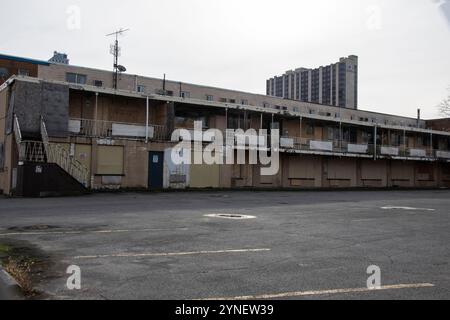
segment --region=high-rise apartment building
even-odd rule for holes
[[[64,53],[60,53],[56,51],[54,51],[54,53],[53,57],[49,59],[49,62],[63,64],[69,64],[69,62],[68,55]]]
[[[294,70],[288,71],[284,74],[267,80],[267,95],[288,99],[353,109],[357,109],[358,105],[358,56],[351,55],[345,58],[341,58],[339,62],[327,66],[323,66],[314,69],[300,68]]]

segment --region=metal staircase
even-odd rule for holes
[[[17,145],[19,152],[19,162],[51,163],[56,164],[75,179],[86,188],[89,188],[90,184],[88,169],[80,162],[72,156],[70,154],[61,144],[49,142],[48,132],[43,118],[41,118],[40,128],[42,141],[23,140],[18,119],[16,115],[14,115],[14,132]]]

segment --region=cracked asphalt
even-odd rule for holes
[[[450,193],[447,189],[426,191],[389,191],[253,192],[249,191],[97,194],[81,197],[35,199],[16,199],[0,198],[0,243],[36,251],[45,263],[46,269],[39,273],[35,285],[45,299],[195,299],[286,294],[282,299],[450,299]],[[428,283],[434,286],[357,292],[323,293],[328,290],[366,287],[367,269],[371,264],[381,267],[381,285],[418,284]],[[66,270],[71,264],[81,267],[81,290],[68,290]],[[257,218],[245,220],[205,217],[212,214],[251,215]],[[288,293],[314,291],[315,295],[295,296]]]

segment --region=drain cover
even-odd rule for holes
[[[249,219],[253,219],[257,218],[255,216],[236,214],[232,214],[224,213],[222,214],[209,214],[205,215],[205,217],[218,218],[228,219],[241,220]]]

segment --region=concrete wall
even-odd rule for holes
[[[13,86],[12,92],[13,96],[13,108],[12,112],[16,114],[18,118],[23,136],[40,134],[40,121],[42,115],[44,117],[49,135],[62,136],[67,135],[69,110],[69,91],[68,86],[43,82],[37,83],[33,83],[20,81],[16,81]],[[11,110],[8,116],[11,117]]]
[[[0,170],[0,189],[5,194],[9,195],[16,186],[17,178],[17,165],[18,159],[17,155],[18,153],[15,141],[13,139],[13,135],[9,135],[5,137],[5,142],[4,147],[5,153],[4,166],[2,170]]]
[[[414,177],[415,173],[415,162],[399,161],[392,161],[390,170],[391,176],[391,180],[392,186],[397,187],[414,187],[415,185]]]
[[[220,165],[190,165],[190,181],[189,186],[192,188],[220,188]]]
[[[8,90],[4,90],[0,92],[0,190],[5,190],[6,186],[5,186],[7,178],[7,173],[8,171],[6,166],[6,156],[7,158],[6,149],[6,119],[8,100]]]
[[[292,188],[317,188],[322,186],[322,160],[319,156],[299,155],[283,155],[282,161],[283,175],[283,187]]]
[[[323,159],[323,174],[325,178],[322,182],[322,187],[331,188],[340,188],[357,187],[358,183],[356,177],[357,170],[356,163],[356,159],[346,158],[327,158],[329,157]]]

